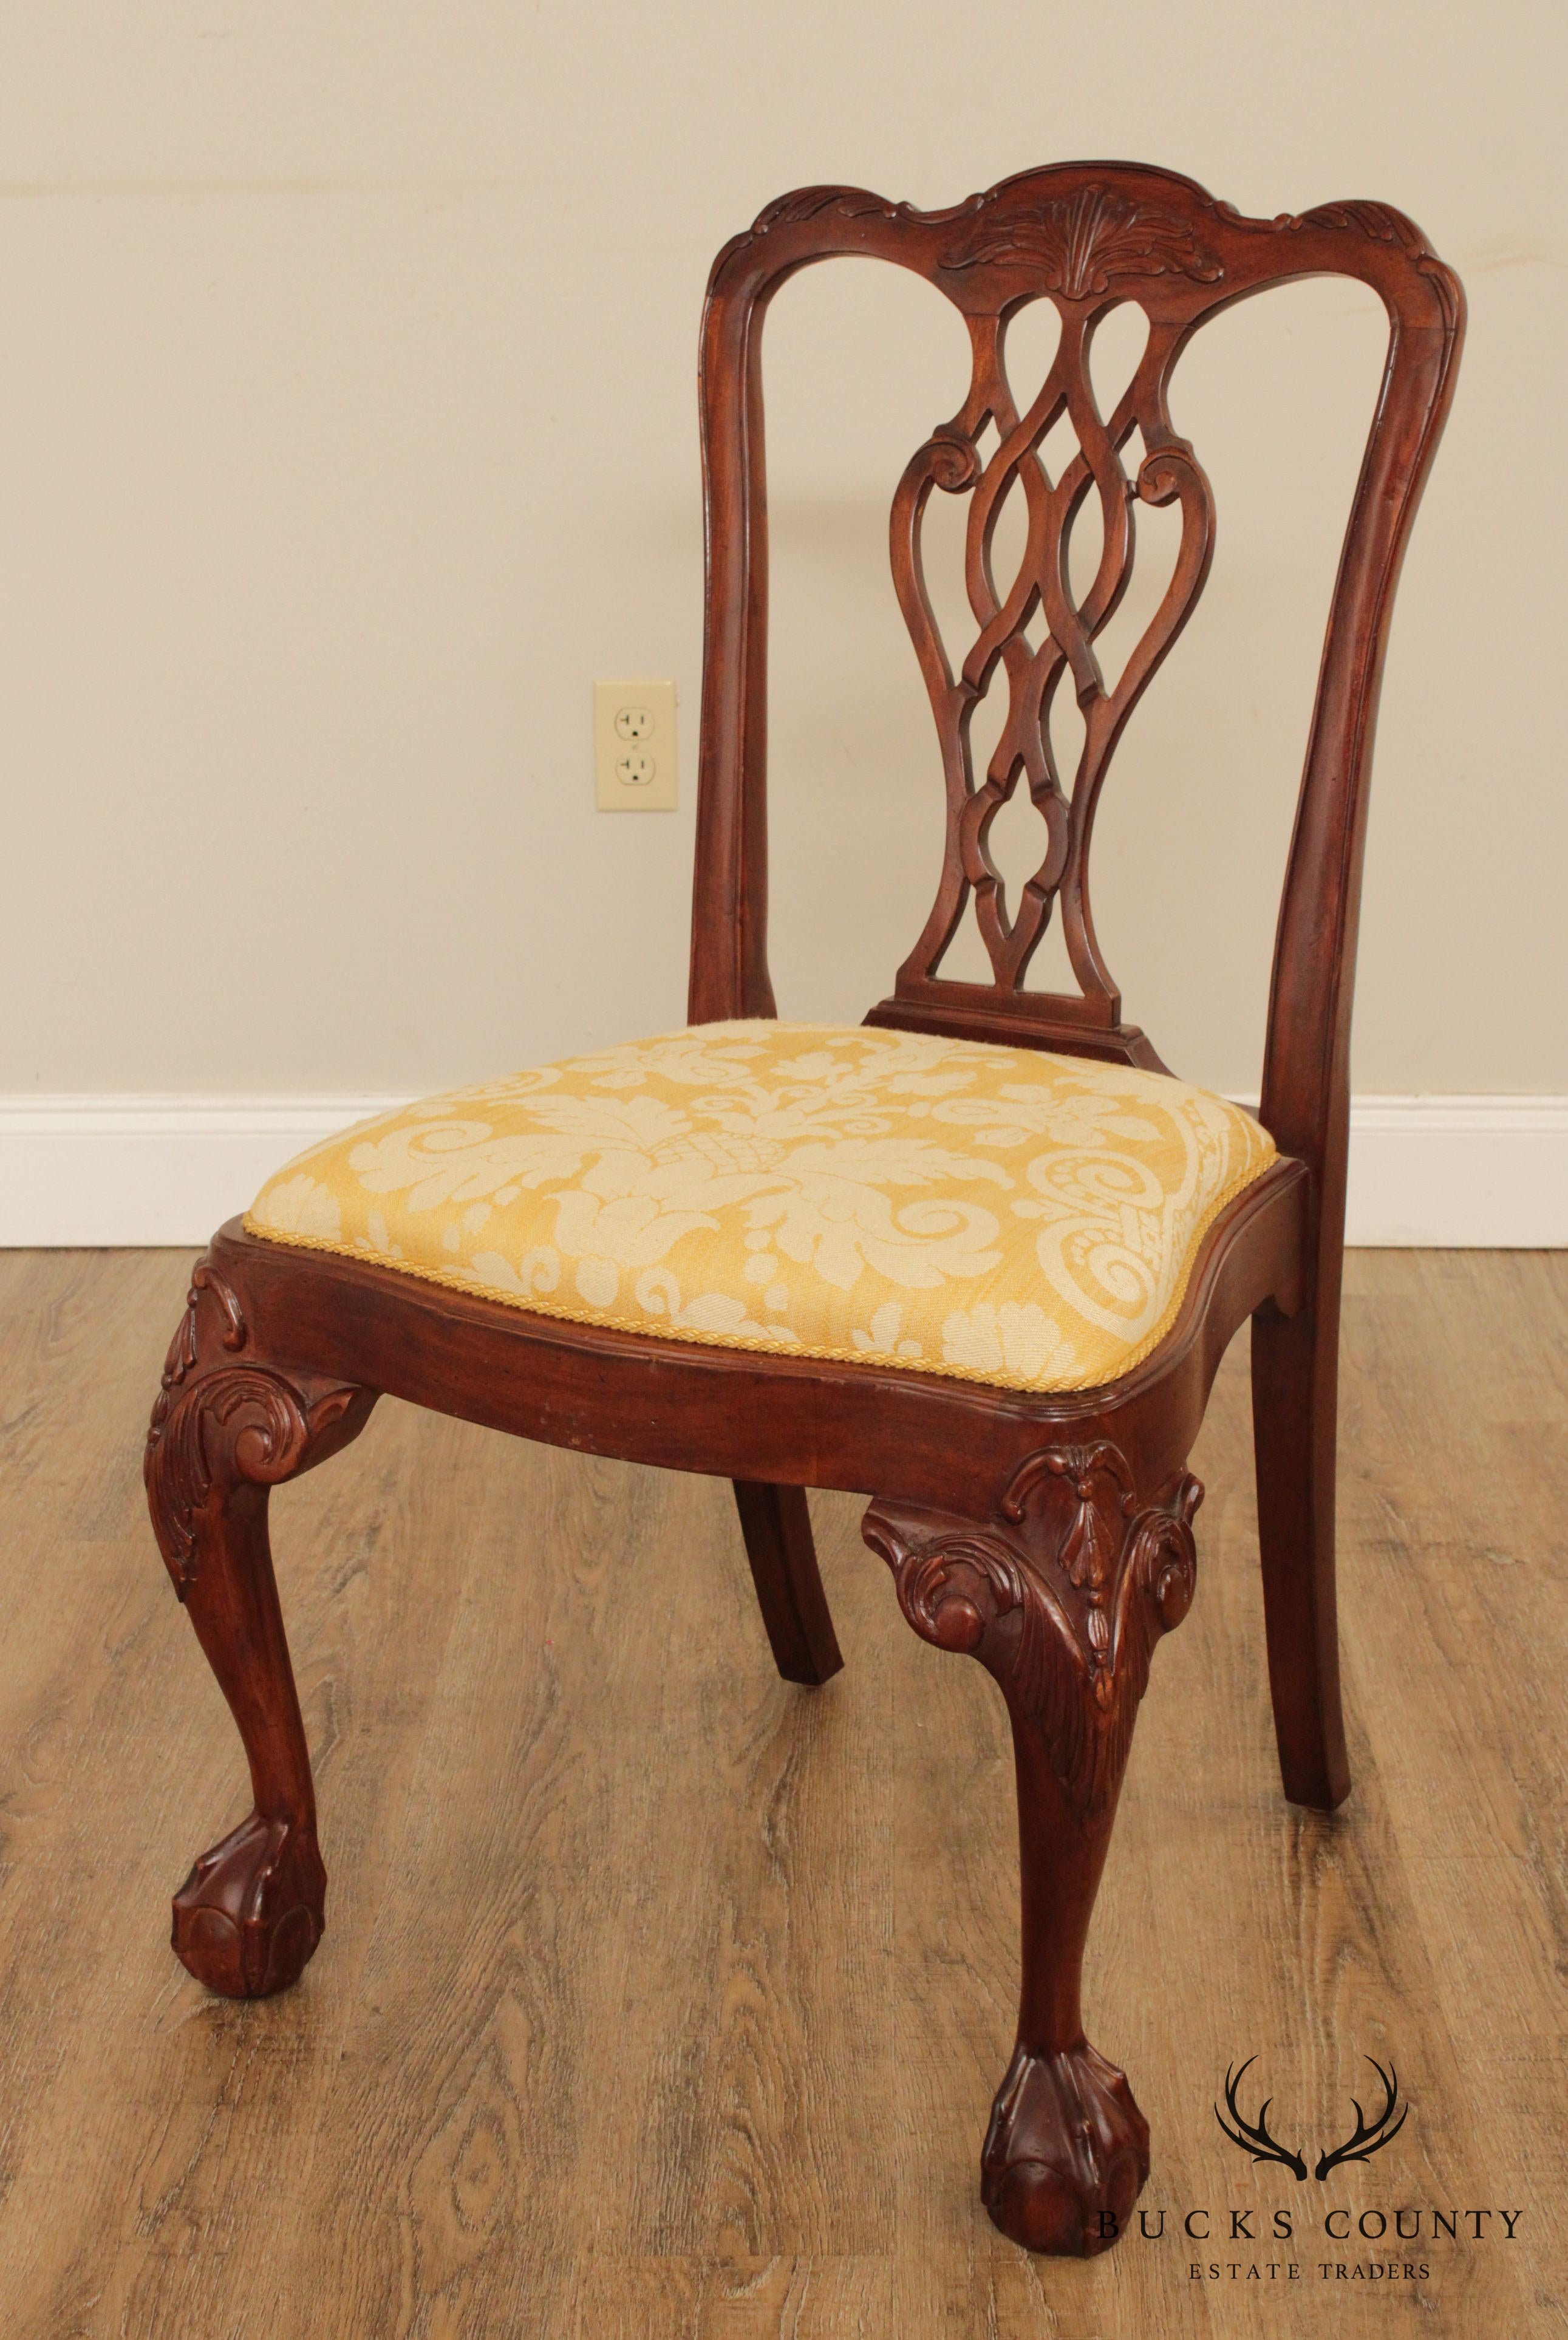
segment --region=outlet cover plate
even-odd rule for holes
[[[597,808],[610,811],[675,810],[677,804],[676,689],[673,680],[641,679],[594,681],[594,759]]]

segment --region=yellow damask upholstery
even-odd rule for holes
[[[922,1371],[1024,1391],[1076,1391],[1112,1381],[1155,1348],[1176,1317],[1201,1238],[1220,1210],[1275,1158],[1274,1142],[1249,1115],[1211,1093],[1166,1076],[1061,1056],[884,1030],[757,1021],[710,1024],[543,1066],[384,1114],[307,1151],[266,1184],[244,1223],[252,1234],[357,1257],[535,1313],[650,1335]]]

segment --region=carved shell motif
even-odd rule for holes
[[[968,233],[940,257],[940,267],[951,273],[1007,262],[1025,262],[1042,272],[1045,289],[1070,300],[1106,293],[1116,279],[1180,274],[1199,283],[1217,283],[1224,268],[1180,219],[1097,185],[1088,185],[1069,197],[1030,203],[1008,212],[1006,193],[979,212]]]

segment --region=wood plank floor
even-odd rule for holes
[[[298,1990],[255,2007],[208,1998],[167,1952],[168,1892],[247,1805],[239,1743],[153,1548],[139,1491],[140,1437],[190,1263],[180,1254],[0,1254],[0,2332],[6,2340],[1106,2340],[1254,2332],[1509,2335],[1565,2329],[1563,1750],[1568,1647],[1568,1257],[1523,1254],[1353,1254],[1346,1321],[1341,1572],[1356,1792],[1332,1820],[1283,1803],[1271,1748],[1256,1573],[1244,1342],[1226,1361],[1202,1440],[1199,1601],[1156,1661],[1090,1950],[1090,2034],[1128,2069],[1156,2135],[1146,2225],[1089,2266],[1033,2261],[995,2235],[977,2204],[977,2149],[1014,2019],[1015,1862],[1006,1720],[987,1679],[909,1634],[848,1497],[812,1498],[847,1671],[818,1694],[777,1681],[755,1611],[727,1487],[535,1449],[386,1403],[349,1453],[273,1499],[274,1544],[323,1805],[331,1930]],[[1408,2122],[1382,2157],[1319,2183],[1243,2160],[1211,2110],[1228,2063],[1256,2054],[1243,2098],[1311,2155],[1347,2133],[1372,2054],[1396,2065]],[[1337,2206],[1367,2221],[1421,2213],[1419,2240],[1324,2239]]]

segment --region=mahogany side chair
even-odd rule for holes
[[[1452,392],[1464,317],[1461,288],[1407,217],[1365,200],[1252,220],[1166,171],[1104,162],[1037,168],[941,213],[830,186],[786,195],[719,253],[709,287],[700,362],[708,533],[705,667],[688,1027],[386,1113],[289,1164],[196,1265],[147,1437],[145,1479],[159,1546],[244,1741],[254,1813],[198,1861],[174,1901],[174,1949],[212,1990],[259,1997],[293,1983],[323,1935],[324,1886],[310,1764],[268,1547],[268,1492],[354,1439],[382,1392],[536,1441],[731,1479],[765,1629],[785,1680],[819,1686],[841,1663],[812,1545],[806,1488],[855,1492],[909,1625],[937,1649],[975,1655],[1000,1685],[1015,1740],[1022,1885],[1022,1988],[1017,2040],[982,2147],[982,2198],[1000,2229],[1033,2250],[1090,2255],[1123,2226],[1149,2169],[1148,2132],[1124,2074],[1087,2042],[1080,2015],[1081,1958],[1153,1647],[1192,1602],[1199,1484],[1185,1466],[1222,1352],[1250,1317],[1261,1557],[1271,1691],[1285,1795],[1325,1810],[1347,1795],[1335,1602],[1335,1413],[1353,977],[1374,721],[1397,572]],[[1280,283],[1331,273],[1366,283],[1388,312],[1388,354],[1335,585],[1278,923],[1258,1115],[1175,1078],[1123,1009],[1091,920],[1087,874],[1096,803],[1119,734],[1206,583],[1214,533],[1210,484],[1167,406],[1172,371],[1195,332],[1228,305]],[[798,269],[838,254],[878,256],[918,273],[962,312],[973,347],[969,394],[909,460],[891,508],[892,575],[934,713],[946,780],[946,843],[935,906],[890,994],[856,1027],[778,1022],[766,957],[765,663],[768,577],[759,344],[767,304]],[[1138,503],[1180,509],[1171,581],[1115,680],[1095,648],[1127,589]],[[922,519],[933,489],[965,497],[969,640],[945,649],[921,567]],[[1146,312],[1147,346],[1109,415],[1097,411],[1087,360],[1096,329],[1124,301]],[[1059,345],[1042,388],[1020,411],[1003,364],[1008,320],[1043,297],[1059,312]],[[1041,818],[1041,864],[1009,907],[987,831],[1020,785]],[[1055,906],[1078,991],[1050,995],[1024,978]],[[938,971],[971,896],[992,979],[959,982]],[[1070,586],[1068,535],[1089,498],[1101,519],[1097,569],[1080,596]],[[1022,498],[1026,550],[1010,583],[993,575],[993,533],[1007,497]],[[972,768],[970,718],[990,688],[1005,693],[1005,723],[987,770]],[[1077,769],[1058,770],[1049,717],[1057,692],[1072,694],[1084,722]],[[1065,414],[1077,448],[1052,478],[1041,442]]]

